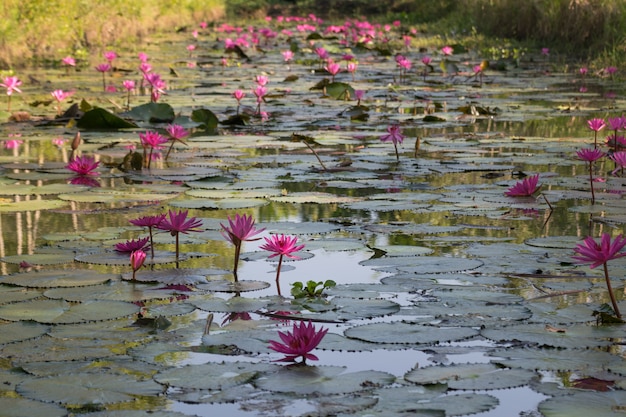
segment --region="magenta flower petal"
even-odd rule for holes
[[[283,343],[275,341],[270,341],[269,348],[273,350],[286,355],[284,358],[277,360],[284,362],[295,362],[297,358],[302,357],[303,363],[308,359],[313,360],[318,360],[317,356],[309,353],[318,346],[321,341],[329,329],[324,329],[316,330],[314,325],[311,323],[300,322],[300,324],[294,323],[292,332],[278,332],[279,336]]]
[[[270,258],[280,255],[286,256],[292,259],[301,259],[297,256],[291,254],[297,252],[303,249],[306,245],[296,245],[297,241],[296,235],[291,237],[283,235],[273,235],[270,237],[264,237],[266,243],[260,246],[260,249],[268,251],[273,253]]]
[[[505,193],[506,196],[516,197],[521,196],[531,196],[538,190],[540,186],[538,184],[539,174],[535,174],[537,175],[526,177],[522,181],[518,181],[515,185],[508,189]]]
[[[261,238],[251,238],[265,230],[265,228],[257,229],[254,226],[255,220],[250,216],[236,214],[234,219],[232,219],[228,216],[229,225],[220,224],[223,230],[221,232],[222,236],[228,241],[232,243],[236,246],[240,245],[244,241],[257,240]]]
[[[144,238],[141,238],[136,240],[132,239],[125,242],[115,244],[115,251],[123,253],[130,253],[135,251],[144,250],[149,246],[150,240],[149,236]]]
[[[626,252],[620,252],[626,244],[626,239],[621,235],[617,236],[611,243],[611,236],[607,233],[603,233],[600,244],[599,244],[590,236],[584,239],[582,243],[578,244],[574,249],[576,255],[572,257],[581,264],[590,264],[590,268],[593,269],[611,260],[626,256]]]
[[[75,172],[80,175],[98,175],[94,170],[98,168],[100,162],[95,160],[92,156],[81,156],[73,158],[65,167],[70,170]]]
[[[194,217],[187,218],[188,210],[176,212],[169,210],[168,215],[156,226],[158,229],[168,231],[174,236],[179,233],[187,234],[189,232],[199,232],[202,231],[198,228],[202,226],[202,221]]]

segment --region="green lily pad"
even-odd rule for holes
[[[61,300],[36,300],[9,304],[0,306],[0,318],[11,321],[30,320],[47,324],[56,324],[79,323],[90,321],[108,320],[132,315],[137,313],[140,309],[137,305],[130,303],[118,301],[89,301],[79,304],[71,304]]]
[[[97,107],[94,107],[84,113],[82,117],[77,122],[77,127],[81,129],[125,129],[138,127],[133,123],[129,122],[112,113],[105,109]]]
[[[155,396],[163,393],[165,388],[151,380],[138,380],[128,375],[118,375],[86,373],[84,374],[71,374],[52,376],[46,378],[24,381],[15,389],[21,396],[42,401],[69,405],[108,404],[132,401],[139,395],[148,396]]]
[[[445,366],[432,366],[421,368],[417,367],[405,374],[405,379],[409,381],[420,385],[437,384],[447,384],[449,388],[460,390],[479,390],[502,389],[511,388],[526,385],[533,379],[537,377],[535,372],[529,370],[519,369],[504,369],[489,363],[483,363],[473,364],[456,364]]]
[[[132,119],[135,120],[148,123],[170,123],[174,121],[175,117],[175,112],[171,105],[164,103],[158,103],[150,102],[132,108],[126,115]]]
[[[21,417],[25,416],[36,417],[62,417],[67,416],[67,409],[54,404],[49,404],[39,401],[35,401],[25,398],[0,397],[0,409],[3,409],[2,414],[7,417]]]
[[[595,417],[614,417],[622,413],[626,408],[626,392],[622,391],[610,391],[608,392],[575,392],[570,395],[559,396],[547,399],[540,403],[538,407],[539,411],[546,417],[585,417],[592,415]]]
[[[341,393],[351,393],[365,390],[371,387],[380,387],[392,384],[396,379],[394,375],[379,371],[365,371],[350,373],[346,373],[344,367],[314,366],[287,366],[276,372],[263,375],[254,382],[257,387],[274,392],[293,393],[300,395],[325,395]]]
[[[479,334],[478,330],[472,328],[452,327],[448,328],[425,325],[419,323],[401,322],[393,322],[391,323],[376,323],[363,325],[350,328],[345,331],[345,335],[348,337],[370,342],[381,343],[418,344],[430,344],[434,343],[465,340]]]
[[[59,209],[64,207],[68,205],[68,202],[59,200],[43,200],[35,199],[37,200],[13,202],[9,201],[0,201],[0,213],[18,212],[27,211],[31,211],[48,210]]]
[[[62,270],[49,270],[25,272],[7,276],[0,279],[0,283],[15,285],[26,287],[40,288],[69,287],[87,286],[100,284],[118,279],[120,275],[102,273],[92,270],[66,269]]]
[[[48,326],[42,325],[34,322],[26,321],[19,321],[0,325],[0,344],[13,343],[19,341],[35,338],[43,335],[49,330]]]
[[[235,363],[213,363],[197,365],[190,365],[163,371],[154,376],[154,380],[163,385],[187,389],[202,389],[221,390],[228,389],[235,386],[249,383],[260,374],[275,372],[280,369],[278,365],[267,364],[241,363],[233,362]]]
[[[69,253],[58,252],[53,254],[39,254],[17,255],[7,256],[0,258],[0,261],[15,264],[19,264],[22,262],[26,262],[31,265],[53,265],[73,262],[73,254]]]

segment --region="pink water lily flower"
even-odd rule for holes
[[[594,118],[587,121],[588,126],[593,132],[594,130],[594,147],[597,147],[597,133],[605,127],[606,127],[606,123],[604,119],[598,118]]]
[[[315,326],[310,322],[301,322],[300,324],[294,323],[292,331],[282,332],[279,331],[278,334],[283,343],[271,340],[269,348],[277,352],[287,355],[278,361],[285,362],[296,362],[297,358],[302,357],[302,364],[305,364],[307,359],[314,360],[318,360],[318,357],[310,353],[314,349],[318,346],[328,331],[328,329],[321,328],[320,330],[316,330]]]
[[[526,177],[521,181],[518,181],[515,185],[509,188],[505,193],[506,196],[514,197],[531,196],[541,187],[538,184],[539,174],[535,175]]]
[[[332,77],[330,82],[334,82],[335,78],[336,75],[341,71],[341,67],[340,64],[336,63],[330,60],[324,68]]]
[[[70,67],[75,67],[76,65],[76,60],[71,56],[65,56],[61,61],[65,66]]]
[[[268,258],[279,256],[278,266],[277,267],[276,280],[278,283],[283,257],[284,256],[293,259],[301,259],[297,256],[292,254],[301,250],[306,246],[304,245],[297,245],[297,236],[287,236],[280,234],[282,235],[273,235],[270,237],[265,237],[265,244],[261,245],[259,248],[273,253]]]
[[[144,165],[147,165],[147,168],[150,168],[151,162],[153,158],[153,154],[154,150],[160,151],[163,147],[162,145],[168,142],[167,138],[154,131],[147,131],[143,133],[139,133],[140,138],[142,146],[144,149],[144,158],[145,162]],[[146,150],[149,149],[149,155],[146,155]]]
[[[442,54],[448,56],[453,54],[453,48],[450,46],[445,46],[441,48],[441,50]]]
[[[590,268],[593,269],[603,264],[604,270],[605,280],[614,311],[617,317],[621,319],[621,314],[619,310],[611,284],[607,265],[608,261],[626,256],[626,252],[621,252],[626,244],[626,239],[620,234],[613,241],[609,233],[603,233],[599,244],[589,235],[584,241],[576,246],[573,251],[577,254],[573,258],[578,262],[584,264],[590,264]]]
[[[144,238],[140,238],[136,240],[135,239],[127,240],[126,242],[116,243],[114,247],[115,251],[122,253],[128,253],[133,252],[139,250],[145,250],[149,246],[150,240],[149,236]]]
[[[179,251],[179,234],[181,233],[186,234],[190,232],[201,232],[202,221],[194,217],[187,218],[188,214],[187,210],[175,212],[169,209],[167,216],[156,225],[156,228],[162,230],[170,232],[171,236],[175,236],[176,260],[176,266],[178,269]]]
[[[601,158],[605,156],[605,153],[598,148],[590,149],[583,148],[577,151],[577,155],[579,159],[589,162],[589,179],[592,198],[592,204],[595,204],[595,195],[593,173],[593,166],[594,162]]]
[[[6,93],[8,97],[7,110],[10,113],[11,103],[11,99],[13,92],[17,92],[21,93],[22,92],[18,87],[22,85],[22,81],[18,77],[14,76],[9,76],[4,78],[2,83],[0,83],[0,86],[6,88]]]
[[[617,165],[616,169],[611,172],[614,176],[619,170],[623,170],[626,166],[626,151],[617,151],[619,152],[614,152],[610,157],[615,163]]]
[[[220,224],[222,229],[221,233],[224,238],[235,246],[234,266],[233,270],[235,281],[238,279],[237,272],[239,259],[242,243],[245,241],[252,241],[261,239],[253,237],[265,230],[265,228],[259,229],[255,228],[255,222],[252,216],[236,214],[234,220],[228,215],[228,227],[221,223]]]
[[[66,166],[66,168],[82,176],[93,175],[98,175],[98,173],[94,171],[99,167],[100,161],[95,161],[94,157],[85,155],[73,158]]]
[[[170,124],[165,128],[170,137],[171,143],[165,158],[167,160],[172,149],[175,143],[179,142],[187,147],[187,143],[183,139],[189,135],[189,131],[182,126],[177,124]]]
[[[160,215],[146,216],[129,220],[130,223],[138,227],[147,227],[149,232],[149,236],[151,253],[151,258],[154,259],[154,247],[153,232],[153,228],[157,227],[165,218],[167,214],[158,214]]]
[[[402,143],[404,139],[404,135],[401,133],[401,129],[399,125],[392,125],[387,127],[387,134],[382,135],[379,139],[383,142],[392,142],[394,146],[397,161],[399,161],[399,155],[397,145],[398,143]]]
[[[146,253],[142,250],[136,250],[132,252],[131,252],[129,257],[132,270],[133,270],[132,280],[134,281],[136,278],[136,273],[143,265],[146,258]]]

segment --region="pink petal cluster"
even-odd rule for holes
[[[577,151],[577,155],[579,159],[589,162],[594,162],[599,159],[605,156],[605,153],[598,148],[590,149],[584,148]]]
[[[401,132],[401,129],[399,125],[392,125],[386,128],[388,133],[381,136],[380,139],[383,142],[393,142],[395,146],[395,144],[402,143],[404,138]]]
[[[260,239],[261,238],[252,238],[266,229],[265,228],[257,229],[254,226],[255,222],[252,216],[236,214],[234,219],[228,216],[229,225],[219,224],[222,228],[221,235],[228,241],[238,247],[244,241],[251,241]]]
[[[140,238],[136,240],[132,239],[125,242],[117,243],[114,247],[115,251],[122,253],[128,253],[140,250],[144,250],[150,245],[150,240],[149,236],[144,238]]]
[[[66,166],[66,168],[80,175],[98,175],[98,173],[94,172],[98,167],[100,163],[99,161],[95,161],[94,157],[88,156],[79,156],[71,160]]]
[[[187,218],[188,214],[187,210],[176,212],[169,210],[168,215],[161,220],[156,227],[161,230],[169,231],[173,237],[179,233],[187,234],[189,232],[198,232],[202,231],[198,228],[202,226],[202,221],[194,217]]]
[[[287,355],[278,361],[285,362],[296,362],[297,358],[302,357],[302,363],[305,363],[307,359],[314,360],[318,360],[318,357],[310,353],[314,349],[318,346],[321,341],[328,331],[328,329],[324,329],[316,330],[315,326],[310,322],[308,323],[302,322],[299,324],[294,322],[293,331],[281,332],[279,330],[278,334],[283,343],[271,340],[269,348],[277,352]]]
[[[522,181],[519,181],[513,186],[508,189],[505,193],[506,196],[516,197],[521,196],[532,196],[539,188],[538,182],[539,178],[539,174],[538,174],[524,178]]]
[[[6,88],[6,95],[11,96],[14,91],[21,93],[22,92],[19,88],[22,84],[22,82],[18,77],[14,76],[9,76],[4,78],[2,83],[0,83],[0,86]]]
[[[584,239],[584,241],[576,246],[574,250],[577,254],[572,258],[581,263],[585,264],[589,263],[591,269],[592,269],[604,264],[610,260],[620,258],[626,256],[626,252],[620,252],[626,244],[626,239],[620,233],[612,242],[610,234],[604,233],[599,244],[590,236]]]
[[[266,243],[260,246],[260,249],[274,253],[268,257],[271,258],[281,255],[293,259],[301,259],[297,256],[291,254],[297,252],[303,249],[306,245],[296,245],[298,238],[295,236],[273,235],[270,237],[264,237]]]

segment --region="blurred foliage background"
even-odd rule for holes
[[[245,20],[262,22],[265,17],[282,15],[301,16],[312,13],[321,18],[337,23],[356,18],[385,23],[397,20],[417,28],[423,33],[453,38],[459,43],[465,40],[475,47],[487,48],[498,43],[515,42],[534,47],[549,47],[568,59],[599,61],[597,67],[612,65],[623,68],[626,54],[626,0],[390,0],[384,1],[358,0],[148,0],[4,0],[0,10],[0,71],[22,65],[58,60],[68,54],[80,57],[105,48],[120,47],[131,48],[153,33],[161,31],[178,31],[197,26],[202,20],[211,24],[222,22],[237,23]]]

